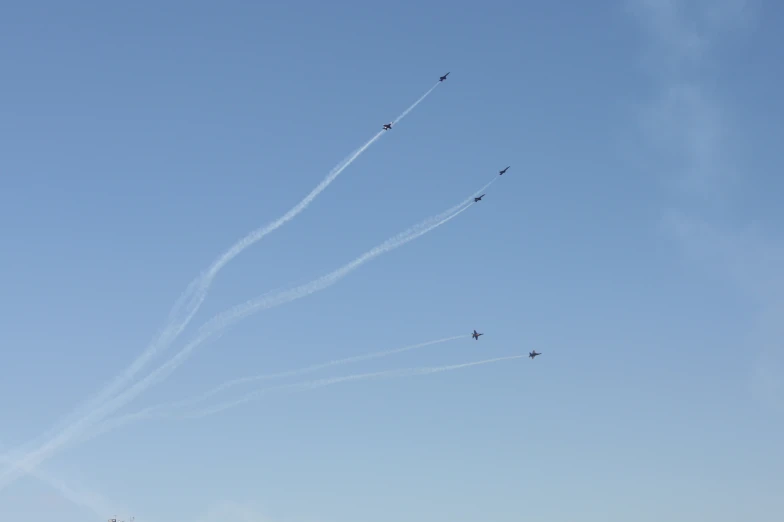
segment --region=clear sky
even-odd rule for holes
[[[409,521],[688,522],[778,521],[784,512],[784,261],[781,99],[784,8],[780,2],[641,0],[550,2],[304,2],[16,2],[0,15],[0,218],[3,245],[0,260],[0,519],[17,522],[102,520],[135,515],[137,522],[189,521],[312,522]],[[419,376],[359,380],[269,395],[203,418],[144,418],[95,434],[100,418],[50,452],[33,475],[7,475],[6,451],[35,450],[80,417],[70,415],[126,369],[148,346],[186,286],[243,235],[282,216],[325,177],[331,168],[405,110],[449,70],[451,76],[397,125],[375,142],[299,215],[244,251],[219,271],[188,328],[133,377],[140,380],[179,351],[212,316],[269,291],[285,290],[329,273],[412,225],[454,206],[510,165],[479,204],[426,235],[372,260],[324,290],[252,315],[195,349],[179,368],[108,414],[107,420],[164,402],[192,398],[237,377],[283,371],[472,332],[486,333],[476,342],[470,337],[291,377],[233,387],[177,415],[233,400],[262,387],[386,370],[450,365],[539,351],[543,355]]]

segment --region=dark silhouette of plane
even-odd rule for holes
[[[442,82],[446,80],[448,75],[451,73],[449,72],[447,73],[443,76],[440,77],[440,81]]]
[[[478,337],[485,334],[482,333],[479,333],[475,330],[474,329],[472,336],[475,340],[478,340]]]
[[[481,196],[477,197],[474,198],[474,201],[477,202],[481,200],[486,194],[482,194]]]
[[[533,351],[529,353],[529,357],[533,360],[536,356],[541,355],[541,353],[539,353],[534,350],[535,351]]]
[[[503,175],[510,167],[509,166],[504,169],[500,171],[499,170],[499,175]]]
[[[384,124],[383,127],[384,130],[390,130],[392,127],[392,123],[387,123],[389,124]]]

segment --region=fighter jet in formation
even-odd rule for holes
[[[511,166],[507,166],[506,168],[500,171],[499,170],[499,175],[503,175],[510,167]]]
[[[481,194],[483,195],[474,198],[474,202],[478,202],[487,194]]]
[[[448,75],[451,73],[449,72],[444,75],[440,77],[440,82],[442,82],[446,80]]]
[[[478,340],[479,336],[484,335],[483,333],[479,333],[474,329],[472,334],[471,336],[476,340]],[[537,356],[542,354],[538,352],[537,352],[534,350],[530,352],[529,351],[529,356],[532,360]]]
[[[389,124],[384,124],[383,127],[384,130],[390,130],[392,127],[392,123],[387,123]]]

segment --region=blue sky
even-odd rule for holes
[[[507,165],[513,166],[478,204],[445,225],[368,263],[324,291],[253,315],[195,350],[180,368],[107,418],[199,394],[236,377],[289,370],[350,356],[478,331],[487,333],[477,342],[469,338],[225,392],[227,400],[263,386],[410,367],[433,367],[538,351],[544,355],[423,376],[357,381],[265,398],[201,419],[146,419],[57,449],[32,473],[0,486],[0,520],[80,522],[134,514],[138,522],[173,520],[295,522],[533,520],[564,521],[774,521],[783,513],[784,290],[780,160],[782,6],[774,2],[621,0],[563,4],[495,2],[474,5],[439,2],[261,4],[188,2],[118,4],[37,2],[7,7],[0,23],[3,93],[0,99],[0,217],[6,255],[0,256],[0,347],[0,452],[37,449],[76,417],[66,417],[121,373],[149,344],[187,284],[244,234],[279,217],[310,191],[338,163],[404,110],[449,70],[450,78],[363,154],[300,215],[239,255],[219,273],[188,329],[136,377],[141,378],[173,356],[213,315],[271,290],[283,290],[329,273],[399,232],[462,201]]]

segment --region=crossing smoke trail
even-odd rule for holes
[[[388,356],[424,347],[470,337],[470,333],[406,346],[405,347],[359,355],[317,364],[298,369],[275,373],[240,378],[228,381],[198,396],[188,399],[166,403],[148,407],[136,412],[103,423],[99,429],[101,433],[106,430],[105,426],[112,426],[108,429],[112,429],[118,425],[123,425],[133,420],[152,416],[157,412],[164,411],[196,404],[204,401],[226,389],[242,384],[300,375],[317,371],[325,368]]]
[[[84,411],[93,409],[116,393],[117,390],[143,368],[146,363],[163,347],[170,345],[179,335],[195,314],[206,297],[208,288],[220,269],[227,264],[243,250],[292,219],[306,207],[321,192],[355,159],[380,137],[384,131],[380,131],[369,141],[336,166],[324,180],[307,196],[283,216],[265,227],[255,230],[239,241],[213,263],[207,272],[194,279],[172,309],[166,326],[158,337],[115,381],[60,423],[61,427],[68,418],[85,415]],[[188,304],[186,316],[177,320],[178,313],[189,294],[195,293]],[[52,434],[57,428],[49,429],[48,434]]]
[[[497,362],[525,357],[524,355],[516,355],[466,363],[437,367],[413,368],[358,374],[283,385],[263,389],[252,392],[239,399],[225,402],[211,408],[194,413],[177,416],[155,411],[158,407],[147,408],[136,413],[127,415],[102,424],[98,430],[84,439],[88,440],[136,420],[147,418],[159,417],[163,418],[172,417],[183,419],[201,418],[233,408],[275,391],[296,390],[308,390],[351,381],[386,378],[425,375]]]
[[[470,337],[469,333],[407,346],[404,347],[343,358],[298,369],[275,373],[244,377],[228,381],[194,398],[160,405],[154,408],[175,408],[201,402],[229,388],[248,383],[295,376],[313,372],[330,367],[384,357],[405,352],[424,347]]]
[[[181,365],[196,346],[235,323],[258,311],[274,307],[309,295],[332,285],[365,263],[380,255],[403,245],[450,221],[469,208],[473,200],[472,196],[437,216],[430,218],[393,237],[344,266],[316,280],[269,297],[264,295],[215,316],[199,329],[201,333],[172,358],[147,376],[113,399],[101,405],[80,420],[73,423],[36,450],[29,453],[0,476],[0,490],[14,480],[19,474],[19,468],[33,468],[66,443],[95,417],[99,419],[114,411],[145,390],[157,380],[164,378]],[[476,194],[490,186],[495,178],[475,193]]]
[[[86,411],[92,410],[112,396],[129,381],[161,350],[172,344],[189,323],[200,307],[214,278],[221,269],[244,250],[298,215],[350,165],[366,150],[381,137],[385,131],[378,132],[363,145],[334,167],[326,177],[304,198],[285,214],[273,222],[253,231],[237,242],[216,260],[208,269],[192,281],[175,303],[170,312],[166,323],[157,336],[139,357],[107,386],[60,422],[60,428],[76,417],[86,415]],[[435,89],[435,85],[403,112],[394,122],[400,121]],[[42,436],[47,438],[59,428],[55,426]]]
[[[360,155],[379,139],[384,131],[380,131],[372,138],[334,168],[308,195],[281,217],[266,226],[253,231],[237,242],[211,265],[209,269],[191,282],[184,295],[180,297],[170,313],[168,324],[159,338],[133,362],[131,366],[108,387],[84,406],[82,410],[90,409],[112,395],[124,384],[134,377],[160,349],[165,348],[175,340],[190,321],[206,298],[208,289],[218,272],[235,257],[243,251],[298,215]],[[185,317],[177,320],[178,313],[188,295],[192,294],[186,308]]]
[[[310,390],[322,387],[351,381],[386,378],[426,375],[508,360],[518,359],[524,357],[523,355],[515,355],[453,365],[437,367],[413,368],[358,374],[285,385],[260,390],[249,394],[240,399],[220,404],[214,407],[191,414],[183,415],[182,418],[200,418],[225,411],[250,401],[265,394],[270,391],[292,389]]]

